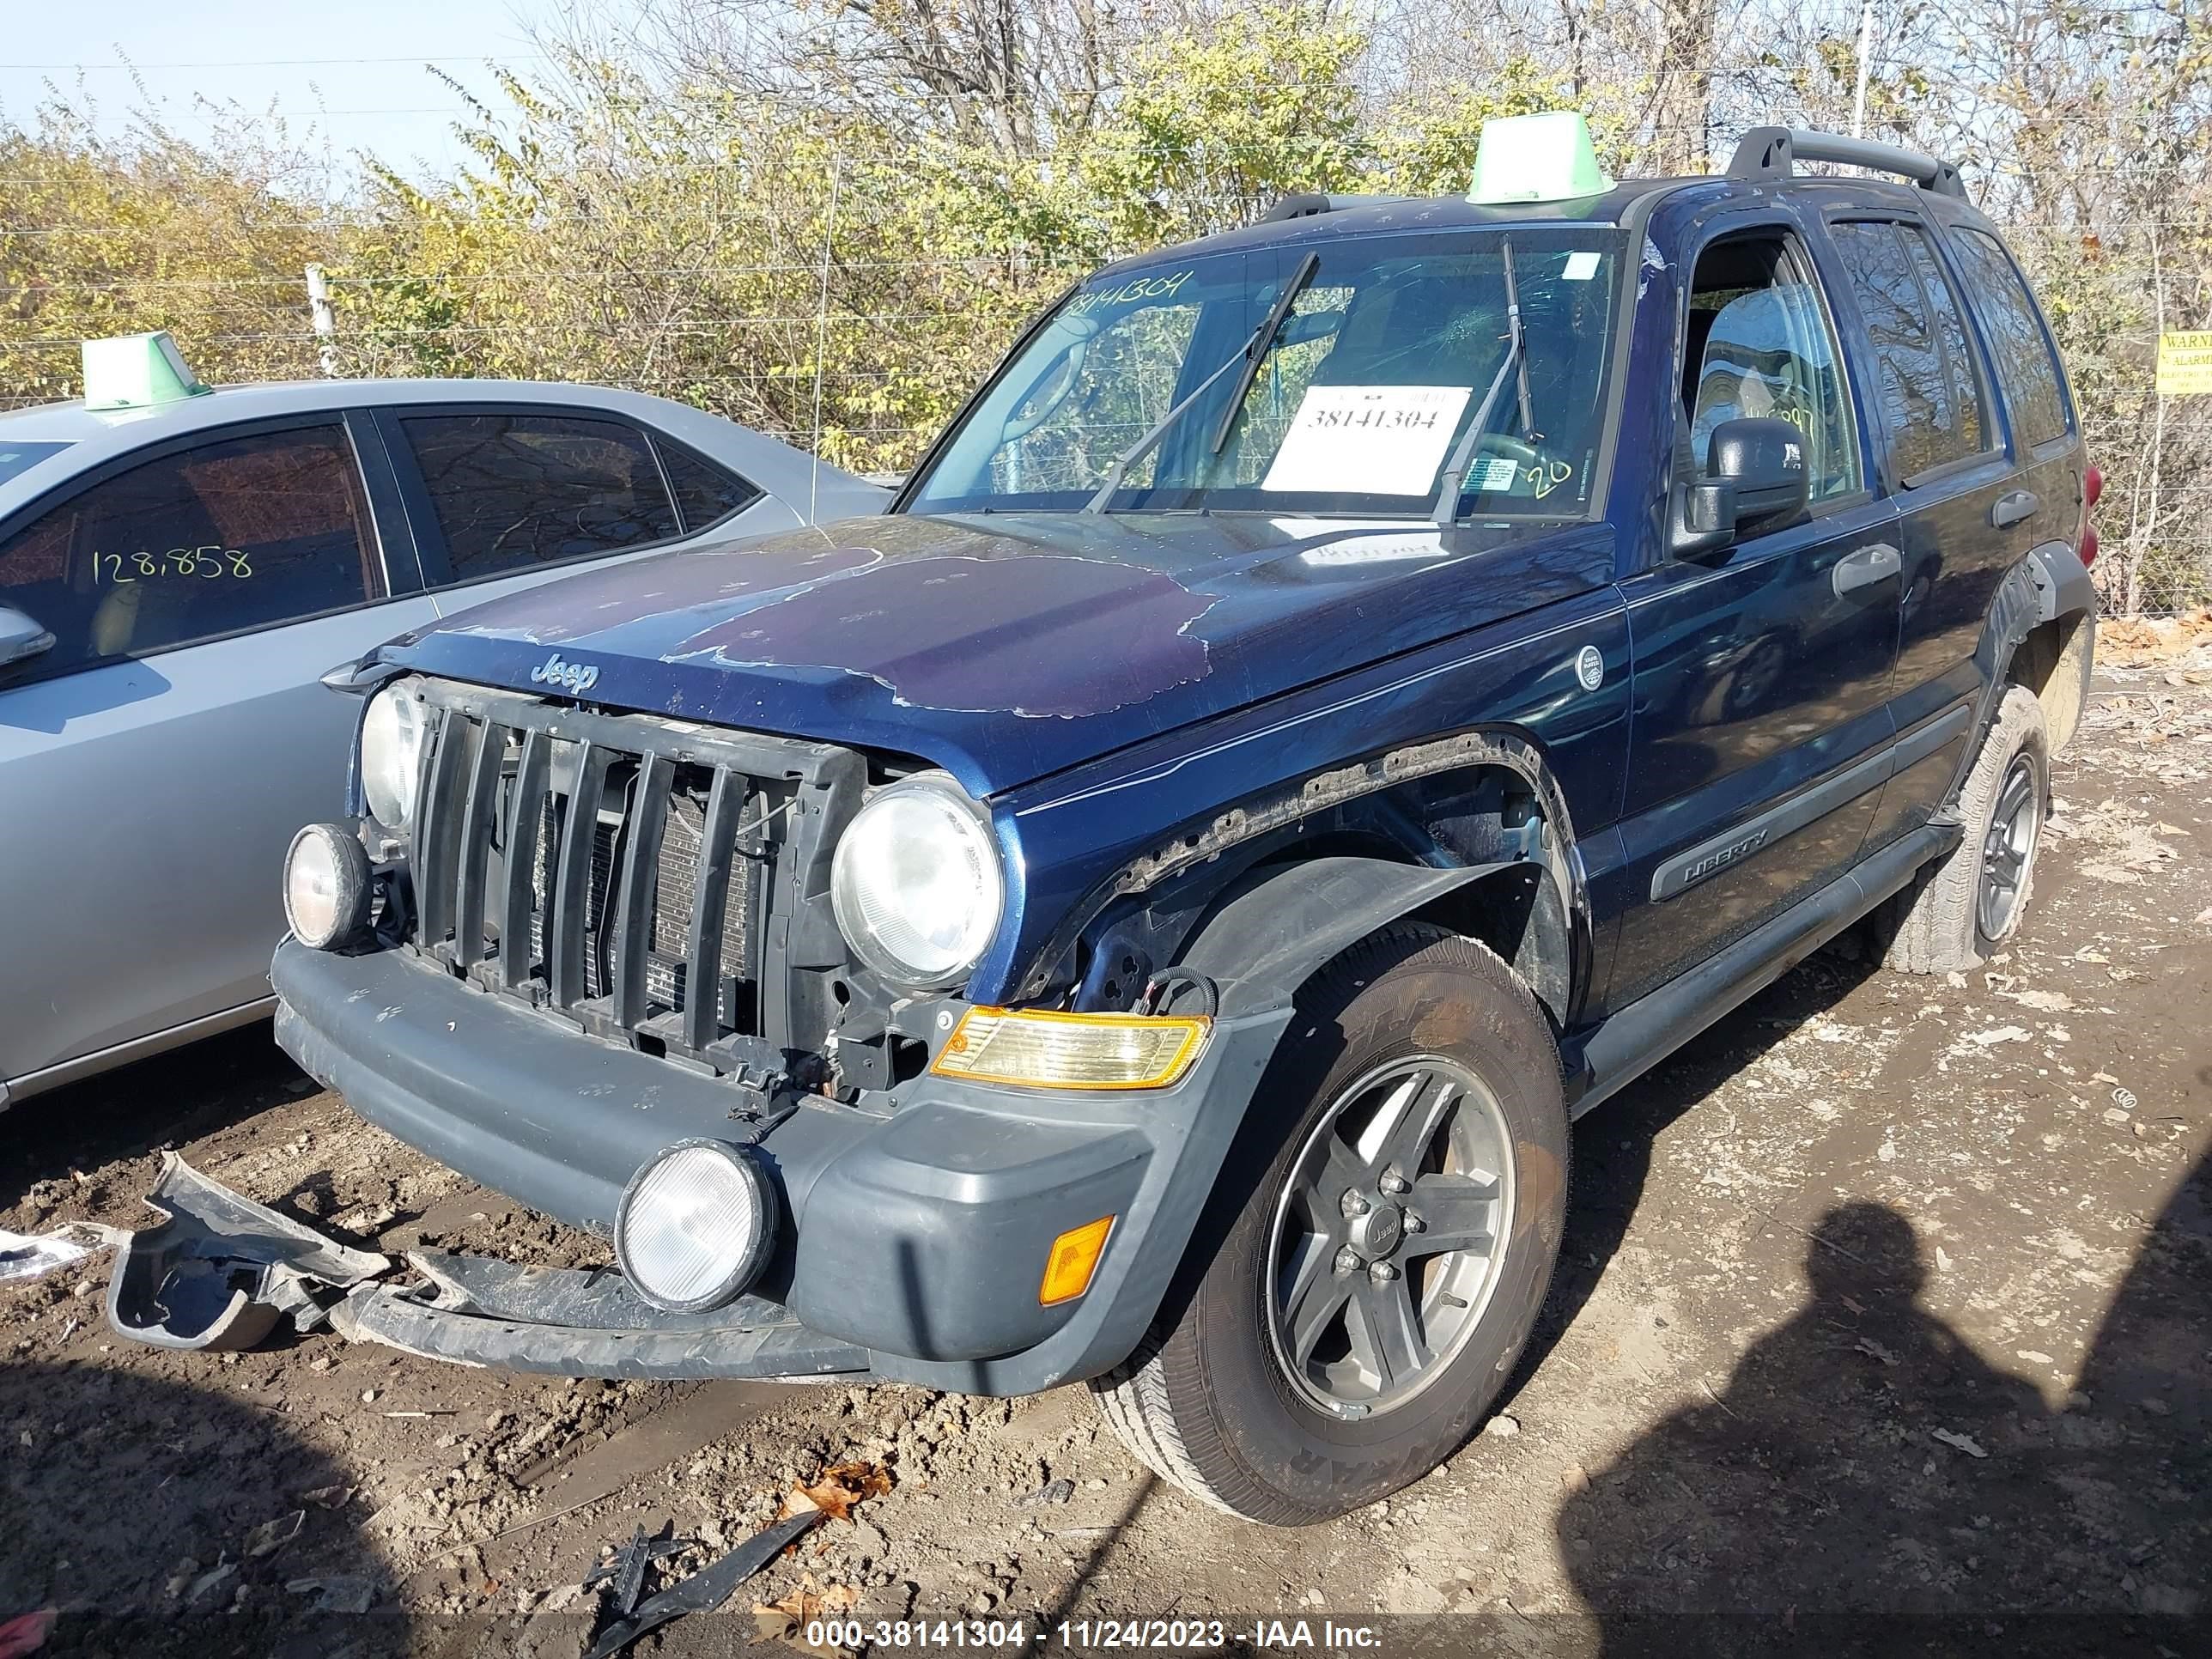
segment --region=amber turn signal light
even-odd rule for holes
[[[1001,1085],[1077,1091],[1120,1091],[1166,1088],[1180,1079],[1196,1059],[1212,1028],[1209,1018],[1063,1012],[976,1006],[967,1010],[942,1047],[931,1068],[937,1075]]]
[[[1048,1257],[1039,1294],[1040,1305],[1049,1306],[1077,1298],[1087,1291],[1115,1218],[1109,1215],[1062,1233],[1054,1242]]]

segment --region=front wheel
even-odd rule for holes
[[[1240,1207],[1179,1316],[1122,1369],[1094,1384],[1109,1423],[1153,1470],[1212,1504],[1251,1519],[1284,1526],[1324,1522],[1420,1479],[1466,1440],[1498,1395],[1534,1325],[1556,1261],[1566,1200],[1569,1138],[1556,1049],[1548,1024],[1525,985],[1482,945],[1425,926],[1396,926],[1352,948],[1308,985],[1217,1189]]]

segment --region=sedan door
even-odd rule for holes
[[[402,522],[381,538],[369,502],[392,496],[372,427],[336,415],[204,432],[130,456],[0,526],[0,598],[44,623],[58,643],[0,684],[0,1098],[252,1018],[268,1006],[268,959],[284,927],[278,880],[288,841],[303,823],[340,816],[357,702],[317,684],[325,671],[434,616]]]

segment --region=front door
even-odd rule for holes
[[[203,437],[101,475],[0,539],[0,598],[42,622],[58,643],[0,690],[0,1084],[253,1006],[270,995],[265,969],[283,927],[280,866],[291,835],[305,822],[342,816],[348,753],[360,704],[318,684],[322,672],[434,616],[426,595],[392,598],[349,428],[332,418]]]
[[[1785,418],[1804,434],[1810,510],[1779,525],[1751,523],[1727,546],[1667,561],[1625,581],[1634,659],[1633,725],[1622,830],[1632,906],[1625,916],[1607,1001],[1618,1008],[1719,951],[1850,866],[1859,853],[1889,760],[1892,730],[1887,702],[1895,651],[1899,560],[1892,507],[1873,489],[1863,463],[1865,444],[1818,275],[1794,228],[1773,222],[1728,228],[1705,243],[1697,259],[1682,329],[1680,427],[1686,471],[1703,472],[1711,432],[1727,419]]]

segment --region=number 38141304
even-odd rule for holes
[[[248,555],[241,550],[213,544],[193,548],[177,548],[161,553],[142,550],[131,554],[94,553],[93,561],[94,581],[118,584],[169,577],[216,580],[251,578],[254,574]]]

